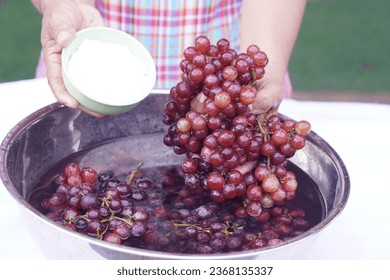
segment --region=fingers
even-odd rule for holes
[[[69,45],[75,37],[77,31],[87,27],[98,26],[103,26],[103,21],[101,15],[93,6],[78,4],[71,1],[58,1],[48,6],[43,16],[42,27],[42,41],[55,40],[59,47],[63,48]]]
[[[54,7],[48,7],[43,17],[42,24],[41,40],[43,49],[43,56],[46,67],[48,82],[52,91],[58,102],[72,108],[78,108],[79,104],[67,91],[64,85],[62,77],[62,70],[61,57],[62,49],[69,44],[75,37],[77,26],[81,24],[82,19],[80,14],[78,14],[77,9],[72,9],[72,5],[61,5]],[[73,11],[77,16],[72,16]]]
[[[235,168],[236,170],[240,171],[243,175],[249,172],[251,172],[256,165],[257,163],[257,161],[249,161],[247,162],[242,165]]]
[[[96,8],[91,6],[85,5],[80,8],[82,11],[84,15],[84,21],[82,27],[83,28],[97,26],[103,26],[103,20],[99,12]]]
[[[43,56],[46,66],[48,82],[54,95],[59,103],[63,104],[71,108],[78,108],[84,112],[98,118],[104,117],[104,115],[92,112],[80,106],[77,100],[70,95],[66,89],[62,77],[62,69],[61,56],[63,48],[67,46],[74,40],[77,31],[86,27],[103,25],[102,19],[99,13],[94,7],[87,5],[77,4],[72,1],[53,1],[47,7],[43,16],[41,36],[41,40],[43,51]]]
[[[268,116],[275,114],[277,114],[279,106],[282,101],[283,97],[281,87],[275,86],[264,86],[263,88],[259,88],[257,94],[256,100],[253,104],[249,105],[250,110],[255,114],[265,114]],[[191,102],[191,109],[200,113],[205,113],[205,109],[203,104],[206,97],[203,93],[199,93]]]
[[[48,7],[43,15],[41,39],[43,47],[45,47],[45,43],[53,41],[57,44],[58,48],[62,48],[67,46],[74,38],[77,31],[81,28],[83,20],[81,12],[79,8],[74,6],[72,2],[69,1],[63,4],[54,4]]]
[[[283,98],[281,87],[276,85],[269,85],[259,88],[255,102],[251,105],[251,111],[256,114],[264,114],[264,113],[268,116],[272,115],[277,113],[281,102],[282,102]]]
[[[196,111],[200,113],[204,113],[206,112],[203,104],[206,97],[203,93],[200,93],[192,100],[190,105],[191,105],[192,110]]]
[[[91,111],[85,108],[80,105],[79,104],[78,109],[79,109],[84,112],[94,117],[99,118],[103,118],[107,116],[105,115]]]
[[[59,76],[55,74],[49,69],[48,70],[48,81],[49,85],[52,90],[54,95],[58,102],[67,106],[68,107],[73,108],[77,108],[80,106],[79,105],[78,101],[71,96],[66,89],[63,83],[62,76],[63,75]]]
[[[46,40],[43,50],[43,57],[45,62],[48,81],[50,87],[54,95],[59,103],[63,104],[72,108],[78,108],[78,103],[67,91],[64,85],[62,77],[62,73],[61,54],[62,49],[56,43],[54,39]]]

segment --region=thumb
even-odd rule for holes
[[[81,12],[79,7],[73,3],[68,1],[68,2],[51,6],[46,10],[43,16],[42,25],[42,42],[53,41],[61,48],[68,46],[76,36],[76,32],[81,28],[83,21],[83,16]]]
[[[60,30],[55,38],[56,42],[59,46],[63,48],[69,45],[74,39],[76,35],[76,31],[70,26],[63,26],[61,30]]]
[[[270,115],[275,114],[278,110],[279,106],[282,101],[283,97],[280,87],[276,86],[266,86],[264,87],[259,89],[257,93],[257,96],[255,102],[251,105],[252,113],[257,114],[264,114]]]
[[[67,46],[72,42],[76,35],[76,32],[81,28],[83,20],[82,16],[79,9],[74,9],[74,11],[66,13],[57,13],[53,18],[51,25],[52,34],[53,38],[59,46],[63,48]]]

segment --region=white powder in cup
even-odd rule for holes
[[[140,99],[138,94],[142,93],[145,88],[147,81],[147,71],[144,63],[125,46],[108,42],[104,42],[86,39],[80,45],[78,49],[70,58],[68,65],[68,72],[71,80],[77,88],[89,97],[99,102],[111,105],[123,105],[139,101]]]

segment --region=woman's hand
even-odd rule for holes
[[[257,90],[257,94],[254,104],[249,105],[251,112],[266,117],[276,114],[278,112],[278,108],[283,98],[282,89],[281,91],[282,86],[276,82],[274,83],[266,81],[261,83],[258,80],[256,86]],[[203,104],[206,97],[203,93],[199,93],[191,102],[191,109],[200,113],[206,113],[206,111]],[[251,172],[256,165],[257,161],[249,161],[235,168],[237,170],[244,174]]]
[[[281,103],[283,99],[282,89],[282,85],[278,83],[264,82],[257,81],[256,87],[257,91],[257,95],[254,103],[248,106],[253,114],[263,114],[266,116],[270,116],[276,114]],[[206,97],[203,93],[199,93],[192,101],[191,104],[191,108],[196,111],[200,113],[205,113],[205,111],[203,103]]]
[[[257,114],[264,114],[265,116],[269,116],[277,114],[279,106],[283,99],[282,84],[278,83],[274,83],[265,81],[258,81],[256,86],[257,90],[257,95],[254,103],[249,106],[252,113]]]
[[[62,49],[70,44],[75,37],[76,32],[84,28],[103,25],[102,19],[99,13],[93,6],[93,1],[50,0],[52,1],[39,0],[33,2],[37,8],[43,15],[41,35],[41,40],[43,51],[43,56],[47,71],[48,82],[58,102],[72,108],[78,108],[87,113],[97,117],[102,117],[103,115],[92,112],[84,108],[67,92],[62,79],[61,58]]]

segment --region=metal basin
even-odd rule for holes
[[[345,206],[350,192],[350,181],[346,168],[338,155],[328,143],[312,131],[307,139],[307,145],[295,154],[290,162],[305,174],[300,180],[306,182],[310,181],[315,188],[304,188],[300,190],[303,196],[319,205],[321,212],[316,225],[301,235],[277,245],[248,251],[208,255],[167,253],[133,248],[109,243],[68,230],[52,222],[28,203],[27,199],[37,181],[55,165],[72,155],[82,152],[84,164],[97,165],[95,154],[100,148],[90,149],[108,142],[110,147],[119,147],[124,149],[124,154],[134,161],[142,159],[144,166],[153,166],[180,163],[177,155],[163,145],[161,136],[168,129],[161,121],[163,104],[168,98],[165,91],[154,91],[131,112],[101,119],[97,119],[75,110],[55,104],[43,108],[25,118],[10,131],[2,142],[0,153],[0,177],[8,191],[19,204],[26,223],[29,227],[34,238],[47,256],[54,259],[259,259],[299,259],[309,250],[317,235],[337,217]],[[123,142],[122,138],[132,140]]]

